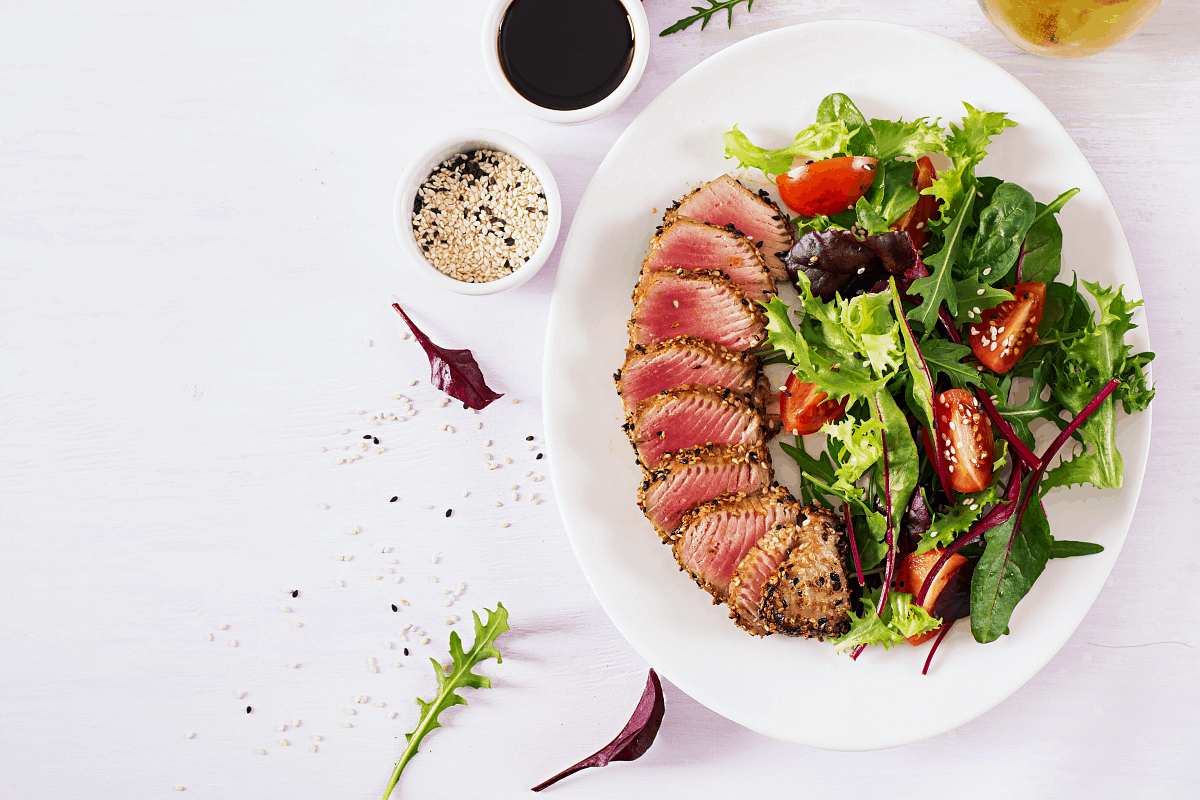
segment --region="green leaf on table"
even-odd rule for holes
[[[498,636],[509,630],[507,609],[498,602],[496,611],[487,610],[487,623],[483,623],[477,613],[473,611],[475,640],[470,650],[464,652],[458,632],[451,632],[449,644],[452,662],[447,673],[436,659],[430,659],[437,677],[438,691],[432,702],[416,698],[421,711],[417,726],[412,732],[405,734],[407,744],[396,766],[382,799],[387,800],[396,785],[405,766],[417,752],[423,738],[431,731],[440,727],[439,714],[454,705],[467,705],[467,701],[456,691],[464,687],[479,689],[492,687],[489,678],[473,672],[473,668],[485,659],[495,658],[497,663],[502,663],[501,655],[494,643]]]

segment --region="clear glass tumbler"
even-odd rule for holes
[[[985,15],[993,25],[1018,47],[1036,54],[1055,57],[1082,57],[1103,51],[1126,39],[1141,27],[1160,5],[1161,0],[977,0]]]

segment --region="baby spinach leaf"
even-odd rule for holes
[[[995,189],[990,202],[981,212],[978,227],[968,257],[968,269],[974,272],[973,277],[986,284],[993,284],[1006,274],[1016,262],[1026,235],[1033,223],[1036,212],[1036,204],[1031,194],[1020,186],[1010,183],[1004,183]]]
[[[873,133],[865,118],[849,97],[842,93],[832,93],[824,98],[819,105],[816,114],[816,122],[823,123],[843,122],[850,133],[847,149],[843,151],[846,155],[863,156],[877,156],[878,154]]]

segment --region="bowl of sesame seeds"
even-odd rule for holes
[[[556,241],[561,221],[561,202],[556,183],[547,165],[527,144],[512,136],[496,130],[471,129],[443,138],[412,157],[401,178],[395,200],[395,226],[400,243],[412,267],[441,287],[461,294],[482,295],[500,292],[526,283],[547,261]]]

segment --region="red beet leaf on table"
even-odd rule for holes
[[[477,411],[484,408],[502,396],[488,387],[480,369],[469,349],[456,350],[441,348],[430,340],[411,320],[398,303],[392,303],[393,307],[403,318],[426,353],[431,365],[431,382],[435,387]]]
[[[650,668],[645,689],[632,716],[620,734],[601,750],[534,787],[532,791],[539,792],[566,777],[585,768],[606,766],[613,761],[632,761],[643,755],[653,743],[661,725],[665,710],[665,704],[660,681],[654,670]]]

